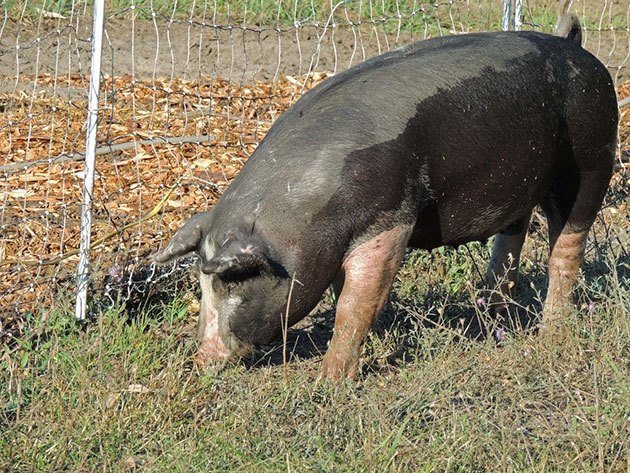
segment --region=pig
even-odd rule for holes
[[[430,250],[445,245],[454,246],[496,235],[485,282],[507,296],[517,281],[519,258],[533,207],[539,206],[547,217],[549,238],[548,289],[542,315],[542,328],[552,330],[574,311],[571,295],[584,253],[586,240],[611,178],[616,145],[618,112],[613,82],[605,67],[580,45],[581,31],[576,16],[563,17],[557,36],[533,32],[476,33],[423,40],[370,59],[324,81],[304,95],[278,119],[213,209],[194,215],[153,258],[161,264],[192,252],[199,256],[201,296],[197,363],[232,360],[280,337],[284,326],[291,326],[309,314],[331,283],[338,294],[333,336],[322,363],[321,376],[335,380],[356,375],[362,343],[383,306],[408,247]]]

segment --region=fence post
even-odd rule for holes
[[[86,318],[89,275],[90,242],[91,238],[91,211],[95,166],[99,94],[103,35],[104,13],[104,0],[95,0],[94,7],[90,77],[86,139],[86,151],[84,169],[83,199],[81,209],[81,229],[79,256],[79,262],[77,270],[77,293],[75,315],[77,319],[82,320]]]
[[[512,0],[502,0],[502,8],[501,27],[503,31],[507,31],[511,29],[512,26],[515,31],[520,31],[522,27],[522,16],[523,0],[514,0],[514,4],[512,4]]]
[[[502,31],[509,31],[510,27],[511,0],[502,0],[502,18],[501,25]]]
[[[514,3],[514,30],[519,32],[522,28],[522,24],[523,20],[522,14],[523,0],[515,0]]]

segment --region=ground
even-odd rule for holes
[[[19,25],[10,19],[0,27],[0,148],[4,157],[0,164],[0,372],[0,471],[625,471],[630,460],[628,362],[630,332],[628,174],[630,143],[630,107],[621,110],[620,144],[615,176],[589,241],[575,312],[566,340],[550,340],[534,336],[544,295],[547,246],[542,216],[535,214],[522,258],[523,276],[507,317],[493,318],[478,293],[490,246],[473,244],[461,248],[409,253],[386,309],[363,351],[359,378],[339,386],[317,382],[320,359],[331,337],[333,306],[326,296],[314,315],[291,332],[286,345],[276,343],[223,370],[198,371],[193,365],[197,286],[188,260],[177,266],[157,270],[146,259],[192,212],[212,206],[273,122],[303,91],[338,70],[396,45],[396,34],[371,23],[355,29],[335,27],[316,50],[318,29],[282,30],[218,29],[177,21],[136,21],[133,36],[128,19],[108,18],[99,135],[101,146],[95,191],[91,313],[99,317],[83,325],[72,319],[83,161],[85,127],[89,21],[82,19],[66,29],[53,19]],[[620,98],[630,96],[627,31],[594,31],[592,24],[585,45],[610,66]],[[159,137],[197,137],[198,142],[165,144]],[[113,152],[107,146],[128,143],[136,144]],[[625,12],[623,1],[605,4]],[[305,76],[313,59],[315,74]]]
[[[369,22],[356,26],[313,27],[269,29],[257,26],[227,30],[199,22],[130,20],[116,17],[107,20],[103,62],[104,79],[98,142],[105,145],[100,149],[94,211],[94,245],[93,264],[98,270],[97,285],[101,287],[107,273],[120,280],[143,265],[144,258],[193,211],[212,204],[281,112],[309,87],[339,70],[400,44],[432,34],[459,33],[471,28],[463,20],[450,22],[450,28],[393,31]],[[71,288],[77,260],[78,234],[84,141],[90,22],[84,19],[68,25],[66,20],[42,19],[29,25],[8,20],[0,32],[0,103],[5,112],[0,118],[5,178],[1,196],[5,204],[0,216],[0,251],[9,274],[0,293],[6,331],[8,314],[45,311],[54,305],[57,288]],[[601,57],[620,87],[628,75],[628,34],[612,30],[586,31],[586,47]],[[146,141],[164,136],[191,137],[192,142],[165,146],[161,141]],[[110,152],[109,145],[132,142],[146,140],[120,151]],[[621,135],[622,156],[628,144],[627,135]],[[622,131],[627,127],[627,114],[623,112]],[[102,258],[111,251],[115,258]],[[201,135],[201,145],[193,142]]]

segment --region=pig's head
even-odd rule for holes
[[[268,248],[260,238],[251,235],[247,236],[237,231],[221,234],[212,231],[212,211],[196,214],[183,227],[178,230],[165,248],[152,257],[157,263],[164,263],[194,251],[200,258],[200,283],[202,291],[198,333],[201,343],[197,361],[222,360],[237,358],[245,354],[255,346],[267,343],[280,335],[290,284],[290,280],[283,268],[270,257]]]

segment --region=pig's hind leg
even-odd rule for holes
[[[550,253],[548,269],[549,284],[543,311],[542,330],[553,333],[561,326],[563,322],[574,311],[572,292],[579,274],[579,270],[584,256],[588,232],[592,225],[599,210],[611,176],[611,168],[581,172],[577,169],[565,170],[564,174],[553,183],[549,197],[543,205],[543,209],[547,217],[548,224]]]
[[[388,296],[397,271],[402,261],[412,229],[411,225],[402,225],[381,233],[356,247],[345,259],[342,268],[345,278],[337,305],[334,332],[329,348],[323,360],[322,377],[337,380],[344,376],[353,377],[358,369],[361,346],[376,317],[381,310]]]
[[[489,298],[489,302],[492,309],[498,313],[503,312],[506,308],[506,297],[511,297],[518,280],[519,262],[521,252],[526,236],[531,213],[530,211],[527,216],[510,225],[507,229],[496,235],[490,260],[486,276],[486,288],[491,291]]]

